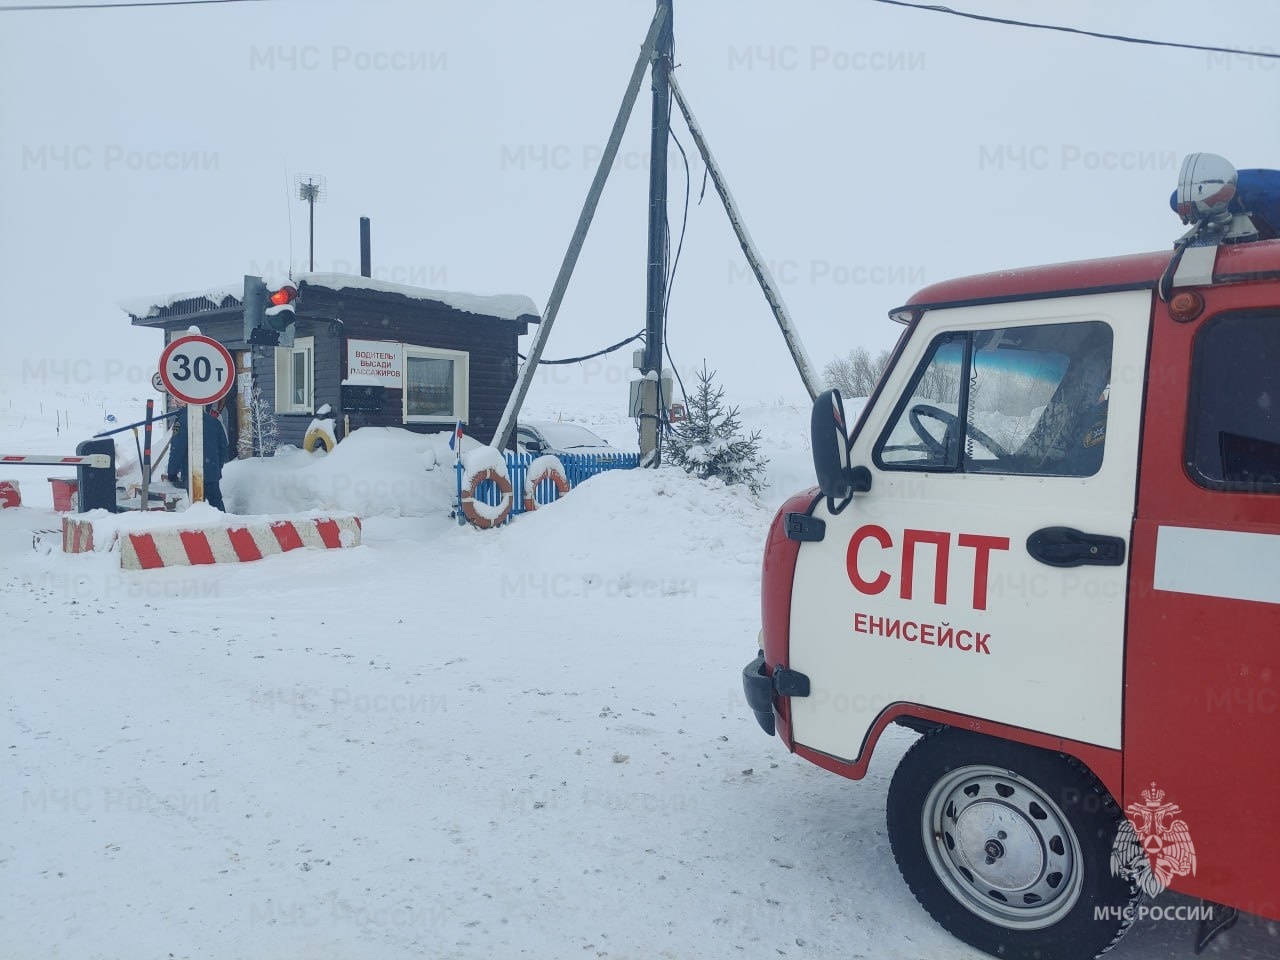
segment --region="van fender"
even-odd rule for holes
[[[788,747],[797,755],[825,769],[850,779],[859,780],[864,778],[880,736],[892,722],[922,732],[933,727],[948,726],[1064,754],[1079,761],[1100,780],[1113,797],[1122,796],[1122,751],[1055,736],[962,714],[931,708],[920,704],[899,702],[889,705],[878,716],[868,731],[857,760],[846,760],[788,741]]]

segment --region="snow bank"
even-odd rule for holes
[[[483,537],[481,568],[494,583],[518,584],[535,595],[611,599],[626,598],[695,597],[715,593],[723,587],[726,572],[738,571],[754,583],[759,567],[764,532],[774,510],[749,494],[745,487],[727,487],[718,480],[699,480],[676,468],[610,471],[588,479],[555,503],[518,516],[499,530],[480,533],[464,527],[454,534],[460,539]]]
[[[318,456],[290,447],[280,448],[272,458],[233,461],[224,468],[222,487],[228,511],[238,514],[290,513],[311,510],[346,511],[362,516],[417,517],[447,513],[455,494],[454,453],[447,448],[448,434],[420,434],[397,428],[363,428],[353,432],[326,455]]]

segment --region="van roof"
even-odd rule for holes
[[[910,298],[904,307],[894,311],[890,315],[936,308],[1031,299],[1040,299],[1133,289],[1154,288],[1172,258],[1173,250],[1014,269],[948,280],[925,287]],[[1220,246],[1213,275],[1215,284],[1280,278],[1280,238]]]

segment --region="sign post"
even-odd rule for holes
[[[201,404],[187,404],[187,487],[190,503],[204,502],[203,443],[203,431],[205,406]]]
[[[229,352],[218,342],[202,335],[192,334],[173,340],[161,354],[158,373],[165,389],[178,400],[187,403],[188,492],[191,503],[204,502],[203,439],[205,405],[221,400],[229,392],[234,380],[234,362]]]
[[[154,409],[154,399],[149,398],[146,402],[146,419],[144,429],[144,438],[142,467],[141,504],[140,508],[144,513],[150,509],[149,492],[151,473],[151,457],[152,429]]]

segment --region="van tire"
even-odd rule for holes
[[[1007,960],[1090,960],[1114,946],[1132,924],[1141,893],[1129,877],[1111,874],[1111,850],[1124,817],[1107,791],[1083,765],[1064,755],[952,728],[941,728],[920,738],[903,757],[890,784],[887,808],[887,832],[900,872],[920,904],[947,932],[978,949]]]

